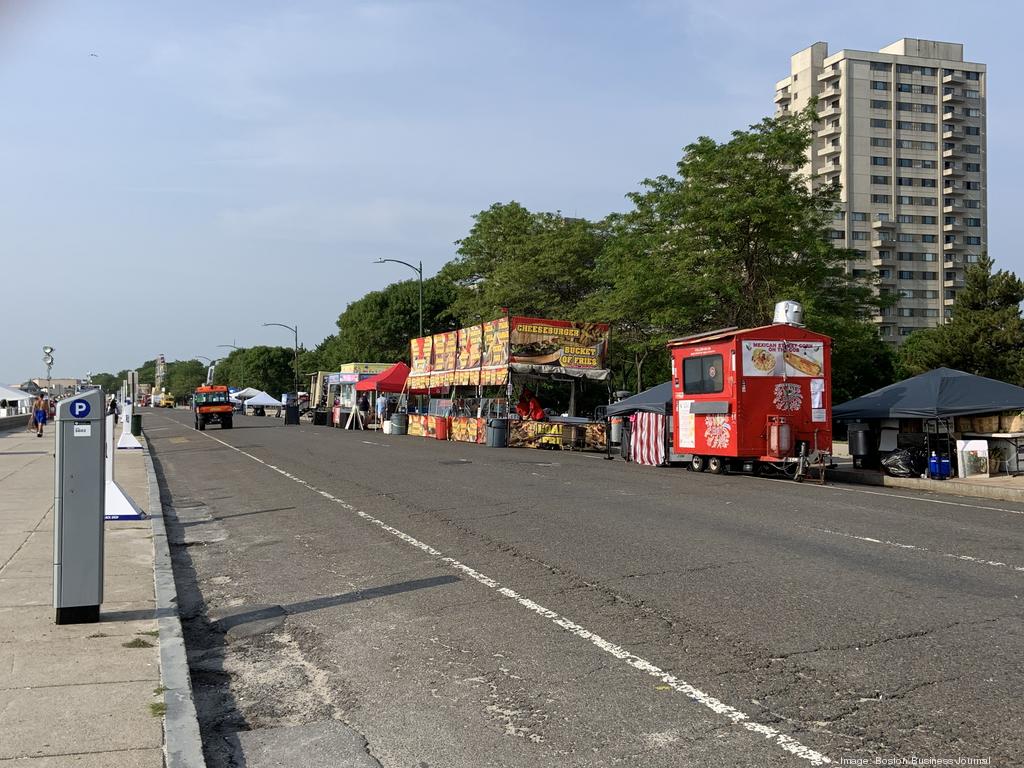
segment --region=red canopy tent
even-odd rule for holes
[[[404,389],[410,370],[409,366],[405,363],[400,361],[382,372],[373,376],[357,382],[355,386],[356,391],[374,391],[392,393],[401,393]]]

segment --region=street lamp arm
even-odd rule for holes
[[[282,327],[293,332],[293,333],[297,333],[297,328],[285,324],[277,323],[263,323],[263,327],[275,326]]]
[[[422,266],[417,267],[417,266],[401,260],[387,258],[385,259],[379,259],[374,262],[379,264],[391,262],[392,263],[398,263],[406,266],[416,272],[422,280]]]

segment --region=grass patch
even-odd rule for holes
[[[122,646],[128,648],[150,648],[154,646],[147,641],[141,638],[136,638],[128,642],[123,643]]]
[[[139,635],[144,635],[152,637],[159,637],[159,630],[150,630],[146,631],[142,631],[135,633]]]
[[[154,695],[159,696],[163,694],[167,689],[166,687],[162,685],[157,686],[153,691]]]
[[[100,632],[99,632],[86,636],[90,639],[107,637],[108,635],[104,633]]]
[[[163,717],[166,713],[166,705],[162,702],[157,703],[150,703],[149,707],[152,717]]]

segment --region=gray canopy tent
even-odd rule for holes
[[[864,422],[891,419],[921,419],[924,423],[925,454],[933,450],[952,456],[955,452],[953,417],[1024,409],[1024,388],[996,380],[948,368],[939,368],[894,384],[834,407],[833,418],[845,422]],[[868,430],[850,428],[850,447],[853,457],[869,455]],[[890,451],[897,447],[900,430],[883,428],[878,446],[880,452]]]
[[[898,418],[937,419],[1010,410],[1024,410],[1024,388],[996,380],[948,368],[939,368],[894,384],[834,407],[833,418],[845,421]]]
[[[608,406],[606,410],[606,417],[619,416],[640,411],[668,414],[671,409],[670,405],[672,398],[671,380],[663,383]]]

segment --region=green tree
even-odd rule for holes
[[[193,359],[184,361],[172,361],[167,363],[167,373],[164,386],[167,391],[174,396],[176,400],[180,401],[191,395],[195,388],[206,382],[207,368],[205,363]]]
[[[324,340],[316,349],[313,361],[325,370],[337,369],[340,364],[351,362],[394,362],[400,360],[409,361],[409,340],[419,335],[419,289],[417,281],[404,281],[391,284],[382,290],[369,293],[348,305],[337,321],[338,333]],[[423,281],[423,313],[424,333],[428,334],[451,330],[458,327],[450,310],[454,295],[454,288],[448,280],[438,275]]]
[[[504,307],[514,314],[554,318],[574,319],[580,304],[594,288],[596,263],[606,236],[601,226],[585,219],[564,217],[561,213],[533,213],[515,201],[506,204],[498,203],[474,216],[474,224],[468,236],[458,242],[458,256],[442,269],[441,276],[455,284],[458,289],[452,310],[462,324],[497,317]]]
[[[103,389],[107,393],[115,392],[119,388],[121,380],[115,374],[107,373],[97,373],[92,375],[91,380],[93,384]]]
[[[902,374],[914,375],[943,366],[1016,384],[1024,384],[1024,323],[1020,306],[1024,298],[1024,283],[1014,273],[1001,270],[993,273],[993,261],[987,254],[966,269],[965,286],[956,297],[950,322],[934,328],[915,331],[899,349],[899,361]]]
[[[287,347],[255,346],[244,350],[240,362],[244,366],[246,385],[262,390],[276,398],[293,389],[294,349]]]
[[[873,366],[881,371],[891,358],[870,322],[871,313],[886,299],[877,297],[870,281],[854,279],[846,268],[852,253],[834,248],[827,235],[839,197],[838,186],[809,179],[800,172],[812,143],[817,117],[811,106],[798,114],[766,119],[722,143],[704,136],[687,146],[674,174],[645,180],[640,191],[630,195],[634,209],[609,221],[612,242],[603,250],[598,267],[603,280],[588,304],[591,317],[603,316],[611,321],[636,373],[636,389],[644,387],[643,364],[649,354],[665,360],[664,343],[668,338],[727,326],[753,327],[771,322],[773,304],[786,298],[803,302],[809,327],[835,334],[836,346],[856,347],[867,359],[834,358],[834,374],[852,390],[860,385],[853,367]]]

